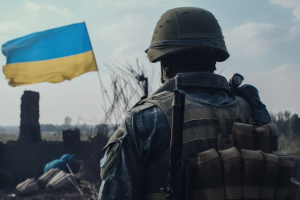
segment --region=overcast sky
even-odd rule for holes
[[[225,69],[222,73],[228,80],[235,72],[243,75],[246,83],[250,83],[259,89],[262,101],[266,104],[269,111],[275,112],[287,110],[300,114],[300,0],[251,0],[246,1],[220,0],[153,0],[149,1],[139,0],[54,0],[50,1],[38,0],[27,1],[19,0],[10,1],[6,0],[0,0],[0,41],[1,45],[9,40],[35,32],[79,22],[86,22],[101,76],[107,86],[110,82],[109,72],[103,63],[129,63],[135,66],[136,58],[148,69],[158,71],[158,64],[150,64],[144,51],[148,46],[155,26],[161,15],[167,10],[175,7],[190,6],[205,8],[214,14],[222,27],[228,49],[231,55],[227,61],[217,64],[217,70]],[[97,72],[91,72],[82,75],[70,81],[66,81],[58,84],[42,83],[32,85],[13,87],[9,86],[4,74],[0,72],[0,125],[19,125],[20,117],[20,98],[24,90],[31,90],[40,92],[40,123],[62,124],[66,116],[72,117],[72,124],[77,123],[78,117],[96,122],[100,122],[103,116],[101,107],[103,103]],[[6,64],[6,59],[1,53],[0,62],[2,66]],[[152,85],[159,86],[158,81]]]

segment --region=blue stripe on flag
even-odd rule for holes
[[[86,27],[84,22],[48,30],[41,32],[34,33],[23,37],[12,40],[6,43],[2,47],[2,52],[7,58],[7,64],[16,63],[28,62],[35,61],[40,61],[52,59],[79,54],[92,50],[87,31]]]

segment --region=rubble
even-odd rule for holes
[[[32,179],[27,179],[23,182],[17,185],[16,189],[15,190],[15,194],[18,196],[26,196],[34,194],[35,192],[39,190],[37,183],[34,178],[30,178]]]
[[[65,172],[61,170],[54,176],[53,177],[46,186],[46,190],[57,190],[69,187],[75,186],[76,182],[76,180],[72,174],[65,173]]]
[[[47,184],[48,184],[53,177],[61,171],[58,169],[50,169],[50,170],[41,176],[37,179],[37,182],[39,189],[45,189]]]

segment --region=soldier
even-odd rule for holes
[[[227,135],[231,133],[231,129],[234,122],[251,122],[252,112],[249,103],[242,98],[232,94],[227,81],[223,76],[214,74],[216,62],[224,62],[229,56],[220,26],[212,13],[204,9],[192,7],[181,7],[169,10],[163,14],[155,27],[150,47],[146,51],[148,57],[151,62],[161,61],[161,80],[163,84],[152,96],[139,102],[135,107],[130,110],[120,126],[103,149],[106,153],[101,162],[101,174],[102,182],[99,195],[99,200],[112,199],[165,199],[164,195],[158,195],[160,187],[165,187],[167,170],[166,166],[169,156],[169,152],[173,95],[172,91],[175,87],[175,78],[178,73],[182,73],[183,79],[183,89],[186,94],[186,105],[183,129],[183,158],[189,158],[194,157],[199,153],[213,148],[218,149],[218,134]],[[257,97],[255,101],[263,105]]]

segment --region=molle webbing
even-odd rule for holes
[[[191,99],[187,97],[185,101],[185,109],[183,129],[183,145],[182,158],[193,158],[197,157],[197,154],[213,148],[218,150],[217,143],[218,134],[222,134],[223,138],[232,132],[232,123],[249,121],[251,117],[251,111],[247,102],[241,98],[238,97],[234,103],[224,106],[214,106]],[[144,199],[148,200],[153,199],[158,200],[165,199],[165,193],[160,193],[159,188],[164,188],[166,183],[167,168],[165,163],[157,163],[157,167],[151,172],[146,172],[146,179],[145,194]],[[143,100],[143,105],[155,105],[161,109],[165,115],[171,127],[172,123],[172,114],[173,92],[162,92]],[[206,200],[217,200],[224,199],[224,188],[221,186],[216,188],[199,188],[193,191],[192,199],[199,199],[199,196],[206,197]],[[228,193],[236,196],[236,188],[231,185],[226,188]],[[216,192],[219,190],[223,192]]]
[[[191,165],[198,172],[195,174],[196,182],[190,185],[191,193],[191,198],[188,200],[296,200],[300,185],[295,179],[291,179],[291,172],[294,165],[294,160],[293,156],[289,156],[278,152],[273,152],[274,154],[265,153],[255,150],[242,150],[239,152],[235,146],[229,149],[222,150],[217,153],[215,149],[212,149],[199,153],[196,158],[189,158]],[[165,163],[152,173],[146,173],[146,188],[143,200],[166,200],[166,193],[160,192],[160,187],[165,189],[168,163]]]
[[[194,100],[187,97],[185,101],[185,109],[183,129],[183,158],[191,157],[195,157],[197,153],[202,152],[211,148],[217,147],[217,140],[218,134],[222,134],[224,138],[232,132],[232,123],[249,121],[251,117],[251,110],[247,102],[238,96],[237,98],[235,102],[231,104],[222,106],[215,106]],[[172,112],[173,92],[162,92],[148,98],[143,101],[144,103],[153,104],[160,108],[164,113],[170,125],[172,124]]]

